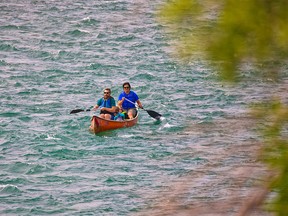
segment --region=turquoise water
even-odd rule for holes
[[[198,186],[185,192],[184,202],[203,200],[223,199],[227,194],[225,187],[229,185],[222,171],[247,160],[246,154],[231,151],[232,146],[242,141],[255,139],[255,135],[244,129],[234,131],[227,137],[223,131],[228,127],[226,117],[242,115],[249,100],[257,100],[270,92],[261,81],[253,85],[245,83],[239,88],[229,88],[216,81],[216,73],[200,59],[195,59],[185,66],[179,64],[169,56],[171,48],[162,26],[155,21],[155,10],[159,1],[134,1],[130,0],[116,1],[27,1],[12,0],[0,3],[0,73],[1,103],[0,124],[0,215],[125,215],[142,214],[160,201],[169,191],[175,196],[174,184],[196,177]],[[163,117],[161,121],[157,122],[141,109],[139,123],[135,127],[92,135],[88,130],[91,113],[86,112],[70,115],[70,111],[77,108],[90,109],[102,95],[103,88],[108,87],[112,88],[112,95],[117,98],[124,81],[129,81],[134,91],[137,92],[145,108],[161,113]],[[209,192],[202,186],[208,183]]]

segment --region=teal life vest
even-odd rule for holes
[[[97,103],[98,106],[101,107],[111,108],[113,108],[111,107],[116,105],[115,101],[113,97],[109,97],[106,101],[104,98],[99,99]]]

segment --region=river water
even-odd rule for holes
[[[0,136],[0,215],[180,215],[192,206],[202,207],[216,201],[222,202],[237,197],[237,202],[228,208],[222,208],[220,215],[231,215],[236,214],[261,174],[236,183],[232,179],[246,168],[262,167],[255,160],[252,144],[257,145],[258,140],[256,132],[250,129],[251,121],[246,117],[246,107],[250,101],[257,101],[271,94],[271,89],[263,82],[245,82],[234,88],[217,82],[217,74],[201,59],[194,59],[187,65],[182,65],[170,56],[170,42],[163,29],[162,25],[156,22],[155,13],[158,5],[162,1],[126,0],[104,1],[80,0],[76,1],[9,0],[0,2],[0,87],[1,91]],[[97,135],[91,134],[88,130],[92,113],[86,112],[70,115],[70,111],[77,108],[90,109],[102,95],[103,88],[110,87],[115,99],[122,90],[122,82],[129,81],[138,94],[144,107],[163,114],[161,121],[156,121],[141,109],[139,121],[135,127],[108,132]],[[216,213],[219,207],[204,209]],[[273,89],[278,89],[278,85],[273,83]]]

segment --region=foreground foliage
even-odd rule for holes
[[[262,124],[261,131],[263,137],[264,145],[263,150],[260,155],[261,159],[263,159],[276,173],[270,180],[269,188],[278,193],[274,201],[270,204],[269,208],[273,211],[278,213],[278,215],[287,215],[288,211],[288,189],[287,185],[288,179],[288,139],[287,135],[288,113],[288,106],[284,105],[278,100],[275,99],[269,102],[256,104],[256,105],[252,107],[252,111],[253,116],[257,118]]]
[[[256,76],[265,80],[278,80],[285,72],[286,63],[285,61],[288,57],[288,29],[286,26],[288,22],[288,4],[287,0],[244,0],[240,1],[230,0],[205,0],[201,1],[193,0],[172,0],[164,4],[159,13],[160,22],[167,27],[167,31],[171,37],[177,41],[174,54],[182,60],[188,60],[195,56],[198,57],[199,53],[210,62],[219,69],[222,80],[233,81],[240,81],[240,79],[246,71],[243,66],[249,64],[253,66]],[[253,107],[253,112],[259,121],[259,123],[263,123],[262,134],[264,146],[261,158],[270,165],[277,174],[270,181],[270,189],[277,194],[276,198],[271,202],[270,209],[280,215],[288,215],[288,189],[287,185],[288,179],[288,146],[287,139],[288,107],[279,100],[270,100]]]
[[[281,69],[281,61],[287,59],[288,55],[288,29],[286,26],[288,22],[288,4],[286,0],[243,0],[239,1],[231,0],[206,0],[202,1],[192,0],[175,0],[169,2],[163,6],[159,15],[162,23],[167,26],[177,35],[178,42],[175,54],[181,58],[185,58],[199,55],[199,51],[204,51],[203,53],[207,59],[221,62],[221,74],[223,79],[234,81],[239,77],[242,63],[252,62],[261,72],[259,76],[268,75],[275,79]]]

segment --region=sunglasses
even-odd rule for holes
[[[129,89],[131,87],[128,86],[124,86],[124,89]]]
[[[110,92],[104,92],[104,94],[110,94]]]

